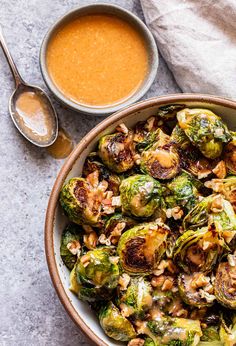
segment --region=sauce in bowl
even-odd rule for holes
[[[54,83],[64,96],[79,104],[86,105],[93,107],[101,107],[118,104],[129,98],[138,90],[145,78],[148,70],[148,52],[144,38],[142,36],[135,27],[117,16],[108,14],[88,14],[72,20],[68,23],[61,26],[49,42],[46,58],[48,71]]]

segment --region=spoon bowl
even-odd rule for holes
[[[52,104],[48,96],[44,91],[44,90],[37,86],[29,85],[21,82],[14,91],[11,96],[9,102],[9,111],[13,122],[16,127],[21,134],[29,141],[33,144],[40,147],[48,147],[54,143],[58,135],[58,126],[57,115],[55,109]],[[45,140],[45,136],[41,136],[34,131],[28,127],[26,122],[22,121],[22,120],[17,109],[17,100],[19,100],[21,95],[25,93],[29,93],[37,95],[44,103],[45,107],[48,111],[48,117],[49,115],[48,123],[50,123],[50,136],[49,133]]]
[[[14,124],[20,133],[29,141],[33,144],[39,147],[48,147],[54,143],[58,135],[58,120],[56,112],[46,92],[40,88],[32,85],[26,84],[20,75],[9,51],[0,26],[0,45],[6,58],[15,80],[15,89],[9,101],[9,111]],[[27,96],[28,103],[22,103],[22,97]],[[21,100],[21,108],[17,107],[17,103]],[[28,107],[31,108],[32,113],[30,114]]]

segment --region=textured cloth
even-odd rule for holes
[[[146,22],[156,39],[159,50],[172,72],[178,84],[183,92],[194,92],[223,95],[232,98],[236,98],[236,0],[140,0]]]

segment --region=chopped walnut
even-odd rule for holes
[[[166,214],[167,218],[171,218],[172,217],[176,220],[181,219],[183,215],[184,214],[182,209],[178,206],[177,207],[171,208],[166,210]]]
[[[222,159],[215,167],[212,171],[218,178],[223,179],[224,179],[227,173],[225,162]]]
[[[113,196],[112,199],[112,206],[119,207],[121,206],[121,196]]]
[[[80,255],[80,251],[81,247],[80,242],[77,240],[70,242],[67,244],[67,249],[74,255],[78,255],[78,256]]]
[[[143,339],[139,338],[135,338],[135,339],[130,340],[128,344],[128,346],[143,346],[145,342]]]
[[[151,285],[154,287],[161,287],[163,284],[165,280],[165,276],[164,275],[160,276],[156,277],[156,276],[151,279]]]
[[[125,304],[126,303],[121,303],[120,306],[121,313],[123,317],[128,317],[132,315],[134,311],[132,307]]]
[[[102,244],[109,246],[111,245],[111,240],[108,238],[106,238],[105,234],[101,234],[98,239],[98,241],[101,245]]]
[[[90,262],[90,256],[86,254],[81,257],[80,261],[83,265],[85,268]]]
[[[220,195],[216,195],[213,199],[213,200],[211,204],[211,208],[212,212],[217,213],[221,212],[223,209],[223,197]]]
[[[196,273],[193,278],[192,282],[191,283],[191,287],[195,289],[196,288],[207,286],[210,281],[210,278],[205,276],[203,273]]]
[[[111,256],[110,258],[110,262],[113,264],[118,264],[119,260],[119,256]]]
[[[129,275],[125,273],[123,273],[119,278],[118,284],[120,285],[120,290],[126,290],[129,284],[130,280],[131,279]]]
[[[163,291],[167,291],[171,289],[172,289],[173,285],[173,279],[171,278],[167,278],[164,282],[161,289]]]
[[[98,237],[95,231],[93,231],[89,233],[84,235],[83,238],[85,246],[89,249],[93,249],[96,248],[97,243],[98,239]]]
[[[139,165],[141,162],[141,155],[139,154],[135,154],[134,156],[134,160],[137,165]]]
[[[119,132],[125,133],[123,134],[128,134],[129,130],[128,129],[124,123],[122,123],[120,124],[116,127],[116,130]]]
[[[198,172],[198,179],[202,179],[207,177],[208,175],[212,173],[212,171],[208,169],[204,169],[206,170],[202,170]]]

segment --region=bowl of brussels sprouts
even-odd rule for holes
[[[45,250],[50,274],[60,300],[73,320],[96,345],[160,346],[199,346],[236,345],[236,131],[236,103],[230,100],[208,95],[181,94],[159,97],[140,102],[114,114],[99,124],[79,143],[62,168],[53,187],[47,210],[45,228]]]

